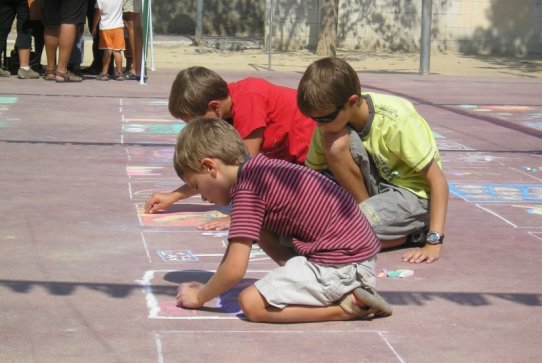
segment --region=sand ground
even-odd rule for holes
[[[272,70],[278,72],[296,71],[303,72],[310,63],[320,57],[308,50],[302,50],[290,52],[272,52],[271,57],[266,49],[257,46],[237,51],[217,49],[212,46],[195,46],[191,39],[185,36],[155,35],[153,43],[153,53],[149,52],[148,59],[149,69],[182,69],[190,66],[199,65],[217,70],[258,71]],[[452,50],[444,52],[433,50],[430,59],[430,74],[434,75],[475,77],[524,78],[542,78],[542,57],[523,57],[480,55],[467,55]],[[376,51],[352,50],[338,49],[337,56],[345,58],[358,72],[412,74],[420,74],[420,54],[415,52],[398,52],[382,50]],[[85,34],[85,53],[83,66],[89,65],[92,60],[92,40],[89,34]],[[13,31],[8,40],[8,49],[12,49],[14,41]],[[41,62],[46,63],[45,50]],[[220,40],[213,40],[213,44],[220,44]],[[231,43],[232,40],[224,40]]]
[[[235,70],[268,70],[269,62],[269,53],[263,49],[250,49],[239,51],[218,50],[210,47],[197,47],[181,41],[175,42],[164,36],[157,38],[154,44],[154,64],[156,69],[165,68],[182,68],[195,65],[203,65],[212,69]],[[473,56],[464,55],[456,51],[442,52],[435,51],[431,53],[430,64],[430,74],[457,76],[510,77],[542,78],[542,58],[523,57]],[[413,53],[382,51],[338,50],[337,56],[345,58],[358,72],[418,74],[420,69],[420,53]],[[271,56],[271,70],[276,71],[294,71],[303,72],[310,63],[320,57],[307,50],[302,50],[294,52],[273,52]],[[149,54],[149,64],[152,64],[152,58]]]

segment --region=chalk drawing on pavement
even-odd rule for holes
[[[511,183],[507,184],[479,183],[450,183],[449,188],[451,193],[467,201],[480,203],[485,202],[531,202],[535,203],[542,202],[542,184],[521,184]]]
[[[157,253],[163,262],[175,263],[182,262],[196,262],[200,260],[193,254],[191,250],[157,250]]]
[[[184,309],[175,305],[175,294],[167,293],[162,293],[166,291],[175,291],[181,282],[198,281],[204,283],[209,279],[216,270],[185,270],[181,271],[173,270],[150,270],[145,272],[144,276],[138,281],[143,290],[148,311],[148,319],[206,320],[239,319],[239,314],[241,314],[241,310],[237,302],[237,297],[241,291],[269,272],[269,270],[247,270],[245,277],[239,284],[219,297],[208,302],[203,309],[198,310]],[[173,282],[172,278],[166,276],[173,276]]]
[[[458,107],[469,112],[486,114],[491,116],[497,118],[511,122],[523,124],[525,126],[532,128],[542,130],[542,123],[540,119],[542,116],[542,106],[511,105],[483,105],[465,104]]]

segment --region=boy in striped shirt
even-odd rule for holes
[[[190,122],[178,135],[173,165],[180,178],[191,188],[209,202],[223,205],[232,204],[231,223],[225,255],[216,273],[205,285],[195,281],[179,285],[176,305],[187,308],[198,308],[237,285],[245,275],[252,245],[255,241],[279,266],[253,285],[243,290],[239,297],[239,304],[249,320],[259,322],[289,323],[355,319],[391,315],[391,307],[374,291],[376,254],[381,248],[380,242],[351,195],[329,179],[305,167],[260,155],[250,158],[246,145],[232,126],[220,119],[202,118]]]

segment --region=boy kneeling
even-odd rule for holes
[[[192,121],[179,133],[174,158],[174,167],[180,178],[209,202],[232,206],[229,243],[222,261],[214,276],[205,284],[191,282],[180,284],[177,296],[177,305],[186,308],[197,308],[237,285],[245,275],[252,245],[255,241],[280,266],[240,293],[239,302],[244,314],[252,321],[281,323],[344,320],[392,315],[392,308],[374,291],[376,254],[381,249],[381,244],[352,196],[329,179],[305,167],[259,155],[250,159],[246,147],[236,130],[226,122],[219,119],[202,118]]]

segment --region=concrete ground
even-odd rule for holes
[[[158,215],[144,215],[140,205],[154,191],[170,190],[180,185],[170,163],[175,135],[183,125],[166,112],[169,88],[177,71],[193,63],[212,67],[230,81],[254,75],[295,89],[307,62],[266,72],[265,54],[255,62],[225,54],[210,62],[211,49],[190,50],[190,62],[181,57],[174,61],[172,46],[155,46],[155,69],[144,87],[134,82],[100,82],[90,79],[80,84],[60,84],[38,80],[0,79],[0,212],[3,217],[0,226],[0,362],[281,362],[295,360],[299,362],[536,362],[542,354],[542,287],[538,277],[542,247],[542,86],[537,65],[531,73],[494,60],[492,73],[457,67],[453,74],[437,71],[429,76],[416,75],[417,68],[392,71],[391,58],[381,57],[377,71],[358,67],[364,90],[403,95],[412,101],[434,130],[451,190],[443,255],[435,264],[410,265],[400,261],[404,249],[379,254],[377,270],[412,269],[415,275],[404,278],[378,278],[378,289],[394,308],[393,317],[363,321],[279,325],[250,323],[239,316],[235,295],[275,266],[257,247],[253,250],[249,270],[242,285],[198,311],[175,308],[174,298],[178,282],[194,280],[206,281],[218,265],[225,247],[225,233],[202,233],[194,227],[221,212],[193,197]]]

